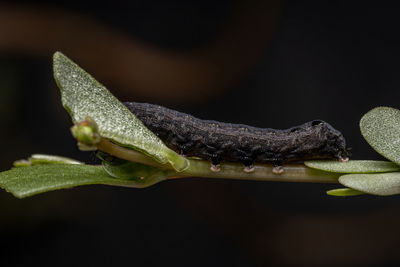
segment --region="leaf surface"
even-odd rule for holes
[[[375,195],[385,196],[392,195],[400,193],[400,172],[393,172],[391,173],[367,174],[350,174],[344,175],[339,178],[339,182],[347,187],[367,193]]]
[[[60,52],[55,52],[53,59],[54,77],[61,91],[62,101],[63,105],[70,115],[74,123],[82,122],[88,117],[92,118],[98,126],[100,135],[113,141],[123,146],[129,147],[140,151],[152,157],[163,164],[168,162],[178,171],[182,171],[188,167],[188,161],[167,147],[154,133],[147,129],[139,119],[133,114],[101,84],[76,64]]]
[[[328,196],[329,195],[336,196],[342,196],[340,197],[349,196],[355,196],[364,194],[366,193],[356,190],[355,190],[351,188],[338,188],[340,189],[335,189],[327,191]]]
[[[118,159],[114,159],[112,162],[105,160],[102,161],[103,168],[109,175],[118,179],[131,180],[135,180],[137,186],[146,187],[150,186],[161,181],[165,180],[168,173],[173,173],[174,171],[170,171],[149,166],[137,163]]]
[[[79,164],[46,164],[44,165],[38,165],[14,168],[0,173],[0,187],[11,193],[15,196],[19,198],[27,197],[41,193],[60,189],[64,189],[84,185],[99,184],[140,188],[145,187],[142,181],[119,179],[114,178],[107,174],[101,166],[95,166]]]
[[[368,143],[380,154],[391,161],[400,164],[400,110],[388,107],[377,107],[365,114],[360,121],[360,129],[362,134]]]
[[[373,173],[392,172],[400,170],[400,166],[392,162],[385,161],[363,160],[350,160],[346,162],[340,162],[336,160],[314,160],[312,161],[305,161],[304,164],[308,167],[330,172],[343,173]]]
[[[19,167],[35,165],[44,164],[83,164],[83,163],[74,159],[69,158],[60,156],[41,154],[33,154],[26,160],[19,160],[14,162],[14,167]]]

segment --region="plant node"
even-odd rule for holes
[[[79,149],[86,151],[91,150],[96,150],[97,148],[95,145],[100,142],[101,138],[100,134],[98,132],[98,127],[94,120],[90,117],[86,117],[86,119],[76,124],[71,128],[71,132],[75,139],[77,139]]]

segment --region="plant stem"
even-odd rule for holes
[[[309,168],[302,164],[287,164],[283,165],[284,171],[280,174],[273,173],[273,166],[270,164],[254,164],[254,171],[249,173],[243,171],[244,164],[227,162],[221,164],[221,169],[218,173],[210,170],[210,162],[199,160],[190,160],[190,164],[189,168],[181,173],[177,173],[177,177],[170,177],[173,178],[178,178],[190,176],[209,178],[223,178],[247,180],[272,181],[301,182],[328,183],[338,183],[339,174],[320,171]]]
[[[189,159],[190,164],[189,168],[182,172],[175,172],[170,164],[162,164],[157,162],[149,156],[134,150],[117,145],[104,138],[102,138],[100,142],[96,144],[98,149],[119,158],[159,168],[168,169],[172,171],[168,175],[168,179],[184,178],[191,177],[218,178],[238,179],[245,180],[274,181],[297,182],[332,183],[338,183],[338,177],[342,174],[321,171],[309,168],[301,164],[287,164],[283,165],[284,171],[280,174],[274,174],[272,171],[274,167],[270,164],[254,164],[254,171],[249,173],[243,171],[244,165],[239,163],[225,162],[221,164],[221,171],[215,172],[210,170],[211,163],[207,161],[201,160]]]

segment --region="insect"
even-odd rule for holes
[[[283,172],[282,163],[315,159],[330,159],[334,158],[344,161],[348,160],[348,150],[343,135],[329,124],[320,120],[316,120],[284,130],[279,130],[267,128],[258,128],[245,125],[219,122],[211,120],[201,120],[190,115],[153,104],[130,102],[124,102],[125,106],[170,148],[183,155],[198,157],[204,159],[211,160],[211,171],[220,171],[220,163],[223,161],[244,163],[244,172],[250,172],[254,171],[253,163],[273,163],[273,172],[278,174]]]

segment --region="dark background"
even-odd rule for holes
[[[314,119],[324,119],[342,132],[353,149],[353,159],[381,159],[360,136],[358,122],[362,115],[374,107],[381,105],[399,107],[399,9],[379,2],[373,4],[337,1],[227,1],[122,1],[81,5],[65,1],[3,1],[0,5],[0,160],[0,170],[10,169],[13,161],[37,153],[62,155],[93,162],[93,155],[79,151],[69,131],[70,119],[61,106],[59,93],[52,75],[51,56],[54,51],[61,50],[103,83],[123,101],[140,101],[159,104],[204,118],[274,128],[286,128]],[[397,248],[399,234],[398,197],[361,196],[350,198],[338,198],[325,195],[325,191],[339,185],[242,181],[193,178],[163,182],[146,189],[134,189],[100,186],[89,186],[52,192],[21,200],[0,190],[0,263],[5,264],[78,265],[97,266],[123,264],[138,266],[261,266],[269,264],[398,264],[400,260]]]

